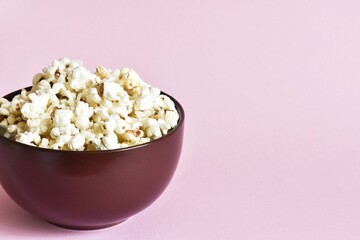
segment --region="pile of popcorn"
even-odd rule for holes
[[[30,91],[23,90],[10,101],[0,97],[0,127],[4,136],[25,144],[50,149],[84,151],[117,149],[148,142],[164,135],[178,124],[179,115],[172,100],[168,96],[161,94],[159,89],[153,87],[143,81],[136,72],[128,68],[112,70],[99,66],[94,73],[84,68],[81,61],[63,58],[53,61],[52,65],[43,69],[43,73],[36,74],[33,78],[33,85]]]

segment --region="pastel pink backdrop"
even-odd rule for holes
[[[0,190],[0,239],[260,239],[288,240],[293,239],[360,239],[360,2],[341,0],[313,0],[291,1],[286,0],[196,1],[8,1],[0,0],[0,95],[31,84],[32,75],[51,63],[53,59],[64,56],[83,60],[85,65],[92,69],[99,64],[112,68],[127,66],[136,69],[143,79],[176,97],[186,109],[186,134],[182,157],[175,176],[165,193],[150,207],[122,224],[108,229],[85,232],[65,230],[48,224],[30,215],[13,203],[4,192]]]

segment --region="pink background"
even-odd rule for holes
[[[180,163],[170,186],[155,203],[123,224],[108,229],[86,232],[65,230],[48,224],[32,216],[14,204],[4,192],[0,190],[0,239],[252,239],[267,240],[312,239],[360,239],[360,1],[330,0],[307,0],[167,1],[23,1],[0,0],[0,55],[1,95],[31,84],[32,75],[51,63],[53,59],[64,56],[83,60],[85,65],[92,69],[99,64],[112,68],[128,66],[137,70],[144,80],[176,97],[186,109],[186,137]]]

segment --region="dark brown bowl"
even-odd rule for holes
[[[171,96],[167,95],[173,100],[180,115],[178,126],[166,135],[158,139],[145,144],[117,150],[95,151],[88,152],[84,151],[70,151],[52,150],[30,146],[0,136],[0,181],[3,188],[16,203],[31,213],[49,222],[62,227],[74,229],[96,229],[103,228],[118,224],[144,209],[156,200],[168,185],[176,169],[181,152],[184,132],[184,111],[181,105]],[[19,90],[4,96],[9,100],[21,92]]]

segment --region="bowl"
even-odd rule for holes
[[[174,102],[180,116],[178,125],[165,136],[147,143],[122,149],[99,151],[72,151],[54,150],[35,147],[17,142],[4,137],[0,135],[0,183],[9,196],[20,206],[29,212],[55,225],[69,229],[86,230],[106,228],[120,223],[149,206],[158,198],[168,185],[176,169],[180,156],[182,147],[184,130],[184,111],[179,102],[169,95],[162,93],[170,97]],[[22,90],[18,90],[5,96],[9,101]]]

